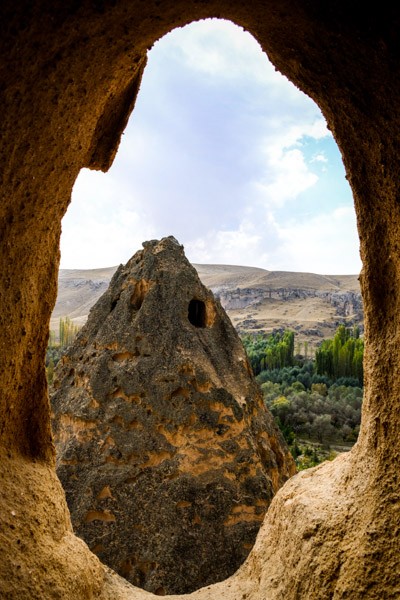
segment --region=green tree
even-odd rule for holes
[[[347,328],[343,325],[340,325],[332,339],[324,340],[318,350],[316,351],[315,360],[317,374],[321,375],[325,375],[336,380],[340,378],[356,378],[361,386],[363,382],[363,358],[364,342],[359,336],[359,328]]]
[[[294,332],[287,330],[283,332],[279,331],[268,335],[264,335],[260,334],[255,336],[249,334],[243,337],[242,341],[254,373],[257,375],[264,370],[268,370],[281,369],[294,364]]]
[[[73,341],[79,330],[79,326],[73,323],[69,317],[60,318],[59,323],[59,344],[61,348],[69,346]]]
[[[49,333],[49,340],[46,355],[46,370],[48,382],[50,385],[52,383],[54,374],[54,369],[58,362],[65,348],[72,343],[79,330],[79,326],[75,324],[67,317],[59,319],[59,338],[57,341],[55,333],[52,329]]]

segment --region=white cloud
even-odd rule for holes
[[[281,155],[283,150],[295,147],[301,147],[303,144],[303,139],[307,137],[316,140],[320,140],[331,135],[323,118],[319,115],[317,110],[312,115],[304,114],[297,115],[297,112],[292,112],[280,114],[279,109],[277,109],[274,121],[269,123],[269,134],[266,145],[265,152],[273,156]]]
[[[309,170],[305,162],[303,154],[297,148],[292,150],[282,151],[279,156],[271,156],[268,165],[268,170],[270,181],[267,183],[260,182],[255,184],[260,193],[261,197],[268,206],[281,206],[287,201],[295,198],[317,182],[318,177]]]
[[[114,265],[128,260],[144,240],[173,235],[183,244],[191,261],[254,265],[269,269],[308,270],[325,273],[343,271],[342,265],[354,264],[355,246],[342,253],[342,239],[354,239],[355,227],[352,212],[329,212],[329,203],[340,204],[324,172],[331,173],[331,155],[323,150],[332,139],[318,107],[274,69],[252,36],[229,22],[212,20],[199,22],[173,32],[156,44],[151,52],[134,113],[123,137],[114,165],[107,174],[83,170],[75,185],[71,207],[63,221],[62,264],[64,268],[90,268]],[[316,196],[320,188],[323,198],[307,203],[303,198]],[[322,200],[326,202],[324,214],[320,215]],[[335,253],[326,251],[327,241]],[[303,219],[305,211],[309,212],[308,222]]]
[[[273,259],[281,270],[287,270],[313,272],[323,274],[357,274],[361,268],[361,262],[358,252],[359,247],[354,208],[347,207],[340,207],[329,213],[319,214],[302,223],[294,222],[283,225],[277,226],[280,241],[279,250]]]
[[[310,122],[306,119],[302,122],[285,126],[285,123],[277,121],[275,127],[264,136],[259,149],[259,153],[264,159],[264,172],[260,174],[259,180],[253,183],[258,191],[260,201],[265,203],[266,207],[282,207],[286,202],[294,199],[317,183],[319,177],[311,170],[302,150],[304,137],[315,140],[320,140],[330,135],[324,120],[319,117]]]
[[[153,228],[142,209],[134,210],[135,203],[129,191],[124,186],[121,180],[117,181],[103,173],[86,170],[81,171],[74,188],[71,205],[62,222],[63,232],[61,242],[61,268],[96,268],[112,266],[124,263],[129,259],[136,249],[140,249],[142,241],[155,237]]]
[[[207,236],[189,241],[185,245],[185,251],[188,257],[191,262],[198,263],[214,263],[217,255],[219,264],[229,264],[254,266],[255,260],[264,264],[267,260],[267,255],[260,256],[262,245],[263,237],[253,224],[247,221],[243,221],[239,226],[237,230],[227,230],[211,231]]]
[[[313,156],[310,162],[315,162],[328,163],[328,160],[325,154],[323,153],[318,153]]]
[[[216,230],[203,237],[185,243],[185,250],[189,260],[195,263],[233,264],[260,267],[269,270],[297,271],[324,274],[357,274],[362,267],[358,252],[359,242],[356,231],[354,208],[342,206],[330,212],[313,216],[301,222],[293,219],[286,223],[279,223],[271,212],[253,221],[244,220],[236,230]]]
[[[208,19],[203,21],[195,22],[188,26],[180,29],[176,29],[155,45],[154,49],[158,51],[158,44],[162,44],[166,51],[171,52],[175,60],[179,61],[194,72],[201,73],[214,77],[229,79],[250,76],[265,83],[267,81],[276,83],[282,80],[283,76],[276,71],[263,52],[260,45],[250,33],[229,21],[217,19]]]

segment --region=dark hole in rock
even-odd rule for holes
[[[138,281],[136,285],[133,293],[131,299],[131,303],[135,311],[139,311],[143,303],[145,297],[150,288],[150,283],[143,279]]]
[[[166,594],[166,593],[163,587],[158,588],[155,592],[155,595],[161,596],[165,596]]]
[[[206,327],[206,307],[204,302],[200,300],[196,299],[192,299],[189,304],[188,313],[188,318],[191,324],[197,327],[202,328]]]
[[[131,303],[133,307],[136,311],[140,310],[141,307],[144,299],[144,294],[142,294],[140,289],[139,291],[135,290],[135,292],[132,297],[131,299]]]

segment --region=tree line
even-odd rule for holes
[[[318,374],[325,375],[335,380],[344,377],[352,377],[356,378],[361,386],[363,385],[363,363],[364,341],[360,337],[359,327],[347,328],[343,325],[340,325],[332,339],[324,340],[315,355],[316,371]]]
[[[52,384],[54,372],[54,369],[61,356],[64,349],[70,345],[71,345],[79,331],[80,327],[71,321],[70,317],[65,317],[59,319],[58,336],[57,338],[55,331],[50,330],[49,335],[49,340],[46,355],[46,370],[48,382]]]
[[[282,432],[289,443],[299,437],[317,441],[321,444],[338,443],[354,443],[357,439],[360,424],[363,390],[359,387],[337,385],[333,384],[329,389],[325,384],[312,384],[311,389],[307,391],[299,381],[288,386],[268,381],[261,385],[266,405],[274,416]]]
[[[334,384],[329,388],[323,383],[312,384],[311,389],[306,390],[299,380],[289,385],[267,381],[261,385],[265,403],[272,414],[284,437],[295,460],[298,469],[308,468],[316,465],[325,460],[334,458],[337,453],[331,446],[351,447],[357,439],[360,427],[363,392],[362,388]]]
[[[294,333],[280,330],[269,335],[261,334],[244,336],[242,340],[250,362],[264,395],[264,400],[287,442],[299,469],[313,466],[335,453],[329,450],[332,444],[344,444],[351,445],[357,440],[361,418],[361,411],[363,392],[363,370],[362,366],[364,345],[358,327],[350,328],[340,325],[331,339],[324,340],[316,351],[314,360],[294,353]]]
[[[293,331],[281,330],[268,334],[246,335],[241,338],[255,376],[265,372],[271,373],[268,377],[271,381],[277,381],[280,370],[301,366],[308,361],[313,367],[308,369],[309,377],[305,376],[306,382],[302,381],[307,389],[313,383],[326,383],[328,386],[339,379],[347,380],[349,385],[355,385],[349,381],[354,380],[358,386],[363,386],[363,359],[364,343],[358,327],[349,328],[342,324],[338,328],[333,338],[324,340],[315,353],[315,360],[311,361],[304,357],[294,354],[295,342],[295,335]]]
[[[292,366],[294,363],[294,332],[286,330],[284,331],[277,331],[267,335],[259,334],[255,336],[249,334],[242,337],[242,342],[255,375],[258,375],[261,371],[268,370],[281,369],[287,366]]]

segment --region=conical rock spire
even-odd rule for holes
[[[53,427],[57,451],[57,471],[65,490],[75,531],[103,561],[134,584],[159,595],[187,592],[230,576],[245,559],[252,546],[268,506],[276,491],[295,471],[293,460],[263,401],[259,388],[252,374],[241,342],[227,315],[213,295],[200,281],[196,271],[186,258],[182,246],[172,237],[143,243],[143,248],[115,273],[108,289],[91,311],[87,322],[57,367],[52,401]]]

